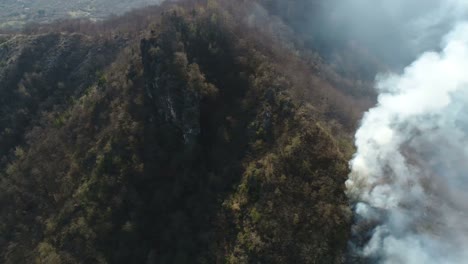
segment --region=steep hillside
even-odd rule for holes
[[[3,263],[342,263],[350,230],[351,214],[344,191],[344,182],[348,174],[347,163],[352,152],[349,136],[368,100],[357,99],[360,82],[338,74],[316,54],[284,40],[272,27],[281,26],[284,33],[291,32],[284,24],[271,25],[244,19],[252,15],[253,6],[249,3],[235,4],[225,1],[183,1],[132,13],[107,23],[54,25],[32,29],[28,35],[6,35],[0,42],[0,146],[0,256]]]
[[[1,95],[0,124],[1,129],[0,136],[0,155],[3,163],[11,149],[24,140],[26,129],[32,125],[36,124],[42,113],[65,107],[73,98],[80,94],[90,85],[99,78],[99,71],[113,60],[118,51],[119,41],[109,41],[78,34],[66,34],[55,33],[49,34],[28,36],[22,35],[5,36],[0,45],[0,91]]]

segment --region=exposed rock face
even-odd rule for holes
[[[171,126],[174,134],[177,135],[184,145],[191,146],[195,144],[200,133],[200,101],[202,97],[199,91],[190,88],[189,80],[184,76],[185,72],[189,66],[187,57],[185,53],[162,47],[164,44],[160,38],[147,39],[141,40],[141,50],[146,80],[146,85],[148,100],[152,103],[157,114],[157,119],[149,122],[156,122],[156,126]]]

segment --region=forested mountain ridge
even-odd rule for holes
[[[316,53],[307,49],[299,39],[286,42],[280,34],[295,34],[285,23],[267,24],[253,11],[263,7],[254,2],[204,1],[181,1],[134,12],[107,22],[94,23],[77,20],[28,28],[23,34],[5,35],[0,41],[0,156],[0,254],[2,263],[343,263],[352,217],[344,191],[344,182],[348,173],[347,163],[352,153],[350,135],[368,99],[359,99],[354,95],[366,93],[359,84],[364,82],[336,72]]]

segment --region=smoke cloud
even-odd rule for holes
[[[349,197],[355,201],[356,225],[352,228],[356,239],[352,242],[355,253],[369,261],[380,263],[430,264],[449,263],[468,263],[468,167],[468,23],[462,21],[468,9],[468,1],[451,0],[442,2],[438,1],[412,1],[416,6],[419,2],[421,15],[416,19],[408,18],[414,28],[435,29],[421,32],[420,38],[411,38],[415,51],[430,46],[433,38],[438,38],[442,45],[432,51],[425,52],[401,73],[382,75],[377,78],[378,104],[364,115],[361,126],[355,136],[357,152],[350,164],[352,171],[346,184]],[[399,11],[410,7],[403,0],[392,1],[389,10]],[[443,29],[450,33],[441,37]]]

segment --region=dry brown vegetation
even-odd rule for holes
[[[352,153],[351,134],[362,112],[373,98],[367,83],[338,73],[316,51],[305,45],[289,26],[276,17],[257,18],[255,23],[248,19],[257,4],[246,1],[182,1],[136,11],[98,23],[81,20],[67,20],[45,25],[33,25],[0,45],[1,116],[0,123],[1,162],[0,167],[0,258],[6,263],[343,263],[351,217],[344,191],[344,182],[348,174],[347,161]]]

